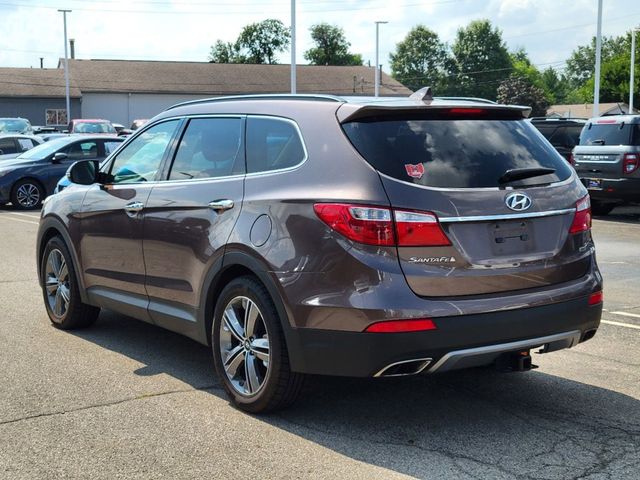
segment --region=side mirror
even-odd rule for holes
[[[67,154],[62,152],[57,152],[52,158],[52,162],[54,163],[58,163],[68,158],[68,156]]]
[[[87,160],[78,161],[71,165],[66,174],[67,178],[73,183],[83,185],[90,185],[98,182],[98,177],[99,161]]]

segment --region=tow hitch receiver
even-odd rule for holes
[[[505,353],[497,358],[495,364],[497,369],[503,371],[520,372],[538,368],[537,365],[532,364],[532,359],[530,354],[530,350],[524,350],[522,351]]]

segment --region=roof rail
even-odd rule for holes
[[[472,101],[482,103],[493,104],[497,104],[497,102],[482,98],[474,97],[469,97],[449,96],[444,96],[440,97],[435,97],[435,99],[442,100],[459,100]]]
[[[531,117],[530,120],[549,120],[558,121],[577,120],[587,120],[587,118],[581,117],[552,117],[539,116],[535,117]]]
[[[252,95],[243,95],[225,96],[206,98],[178,103],[167,108],[166,110],[170,110],[176,108],[189,105],[193,105],[205,103],[232,101],[255,100],[306,100],[315,101],[338,102],[346,102],[343,98],[331,95],[315,94],[254,94]]]

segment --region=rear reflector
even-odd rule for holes
[[[628,153],[623,155],[623,174],[628,175],[633,173],[639,168],[640,164],[640,154],[635,154]]]
[[[570,233],[573,234],[582,232],[590,230],[591,226],[591,216],[590,199],[589,194],[577,202],[576,207],[576,212],[572,224],[570,228]]]
[[[431,319],[411,319],[409,320],[395,320],[378,322],[371,325],[365,329],[365,332],[376,333],[394,333],[409,332],[433,330],[438,329]]]
[[[331,228],[351,240],[368,245],[393,246],[447,246],[451,244],[441,227],[435,214],[428,212],[421,212],[398,210],[393,210],[386,208],[349,204],[327,204],[314,204],[314,210],[318,217]]]
[[[603,302],[603,291],[599,291],[591,294],[588,300],[588,305],[595,305],[599,304]]]

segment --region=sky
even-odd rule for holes
[[[118,0],[106,1],[84,0],[0,0],[0,16],[3,25],[0,37],[0,67],[38,67],[42,56],[45,68],[55,68],[59,58],[64,56],[63,17],[56,9],[72,9],[67,16],[68,37],[76,39],[76,58],[150,60],[206,61],[211,45],[218,39],[234,42],[244,25],[270,18],[280,19],[287,27],[291,22],[291,0]],[[560,70],[573,49],[588,42],[596,32],[597,0],[296,0],[296,63],[306,63],[302,53],[312,46],[308,29],[315,23],[326,22],[342,27],[354,53],[361,53],[365,62],[375,63],[375,21],[388,21],[380,27],[380,62],[388,72],[389,54],[415,25],[422,24],[437,32],[442,40],[451,44],[458,29],[476,19],[487,18],[501,30],[510,51],[524,46],[533,63],[542,69],[551,66]],[[619,35],[640,24],[640,0],[603,0],[603,35]],[[290,52],[279,56],[279,63],[290,63]]]

